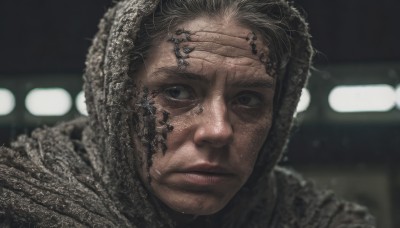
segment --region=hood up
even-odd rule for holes
[[[35,224],[46,227],[55,226],[79,227],[84,226],[129,227],[174,227],[174,221],[159,203],[148,192],[141,181],[135,167],[135,151],[131,136],[132,106],[136,88],[129,68],[136,37],[143,19],[154,11],[159,2],[155,0],[127,0],[117,2],[105,15],[99,25],[99,30],[88,53],[84,78],[84,87],[89,117],[62,124],[52,128],[36,129],[30,137],[23,136],[13,143],[12,149],[0,148],[0,226],[3,218],[14,218],[9,224]],[[279,3],[282,17],[286,19],[289,27],[287,31],[291,45],[291,50],[288,62],[281,76],[279,98],[276,103],[274,120],[267,139],[262,148],[252,174],[247,182],[226,207],[215,215],[204,217],[203,221],[212,223],[219,227],[243,227],[245,222],[252,218],[256,224],[268,224],[257,220],[268,220],[273,210],[274,192],[272,171],[279,160],[288,140],[297,104],[308,75],[313,52],[306,22],[296,9],[284,0],[270,0]],[[260,204],[271,205],[269,209],[260,209]]]
[[[132,101],[135,91],[135,87],[129,67],[137,33],[143,17],[152,14],[159,1],[140,0],[132,1],[119,1],[115,6],[106,13],[99,26],[99,31],[95,37],[86,62],[87,67],[85,75],[85,91],[91,127],[96,134],[95,140],[98,148],[101,167],[98,171],[104,182],[114,187],[111,192],[122,195],[137,205],[137,200],[132,192],[137,191],[146,194],[142,186],[138,181],[138,175],[135,171],[131,130],[129,126],[132,121]],[[282,13],[282,17],[287,19],[289,30],[287,34],[290,40],[291,50],[288,62],[281,78],[281,85],[279,99],[275,106],[276,111],[271,130],[260,154],[251,177],[233,202],[244,200],[242,203],[249,205],[249,200],[244,195],[258,195],[267,189],[270,173],[280,158],[288,140],[295,110],[308,76],[313,52],[306,22],[297,10],[284,0],[273,0],[270,2],[280,2]]]

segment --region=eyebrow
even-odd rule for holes
[[[274,88],[274,84],[272,80],[264,79],[257,79],[247,80],[243,79],[245,80],[239,80],[232,83],[230,84],[234,87],[247,88]]]
[[[210,84],[210,80],[201,75],[200,75],[182,70],[177,68],[178,67],[161,67],[156,70],[153,74],[154,76],[161,75],[166,75],[179,78],[186,80],[195,81],[201,82],[206,84]],[[265,79],[261,78],[253,79],[242,78],[237,80],[233,82],[229,82],[230,85],[234,87],[243,88],[274,88],[274,80],[270,80],[266,78]]]
[[[211,81],[204,77],[203,77],[200,75],[192,73],[179,69],[176,67],[160,67],[162,68],[158,68],[153,74],[155,76],[162,74],[160,75],[166,75],[176,77],[187,80],[196,81],[197,81],[209,84],[210,82]]]

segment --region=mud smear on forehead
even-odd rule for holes
[[[252,54],[258,57],[259,61],[264,64],[267,75],[268,74],[275,78],[276,74],[276,71],[274,70],[276,66],[269,57],[269,46],[267,43],[267,48],[260,48],[260,51],[257,47],[256,43],[258,39],[257,35],[253,32],[251,32],[247,35],[246,40],[249,43]]]
[[[169,124],[169,118],[170,114],[164,110],[157,110],[154,99],[158,94],[160,92],[155,90],[151,91],[145,87],[139,87],[139,89],[135,96],[136,103],[134,105],[134,128],[138,138],[145,151],[142,152],[144,156],[141,156],[141,166],[145,165],[148,177],[148,182],[151,183],[150,170],[153,160],[153,155],[159,152],[165,153],[167,149],[167,144],[166,142],[168,133],[172,131],[175,128]]]
[[[183,70],[190,65],[188,61],[189,57],[189,54],[195,50],[195,47],[191,47],[186,44],[182,45],[184,43],[192,41],[191,37],[192,33],[188,30],[182,29],[177,29],[173,35],[166,40],[173,44],[173,54],[175,55],[178,69]],[[258,38],[255,32],[251,31],[248,34],[245,39],[248,43],[250,47],[249,51],[255,56],[257,56],[258,60],[265,66],[266,73],[273,77],[277,76],[276,75],[276,69],[277,64],[269,57],[270,49],[268,41],[263,42],[262,40]]]
[[[173,43],[174,46],[173,51],[177,59],[178,70],[179,69],[181,70],[186,68],[189,64],[186,59],[189,58],[189,53],[191,53],[194,49],[194,47],[190,47],[185,45],[183,46],[180,44],[183,42],[191,41],[190,35],[191,35],[190,31],[183,29],[179,29],[175,31],[175,34],[170,37],[167,41]]]

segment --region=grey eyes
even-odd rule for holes
[[[247,94],[243,94],[243,93],[236,97],[236,103],[243,106],[252,107],[257,107],[261,105],[262,101],[262,99],[258,96],[254,94],[251,93]]]
[[[196,94],[195,90],[188,86],[182,85],[173,85],[163,89],[163,93],[165,97],[172,102],[180,102],[184,103],[191,102],[198,99],[200,95]],[[252,91],[242,91],[230,99],[231,104],[239,107],[250,108],[257,108],[261,106],[263,102],[262,95],[256,92]]]
[[[192,92],[187,88],[183,86],[178,85],[176,86],[172,86],[164,89],[164,94],[169,98],[170,98],[177,100],[187,100],[193,98]]]

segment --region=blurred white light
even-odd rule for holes
[[[60,116],[64,115],[71,109],[72,103],[71,97],[69,93],[65,90],[61,88],[35,88],[29,92],[25,100],[26,107],[30,113],[36,116]]]
[[[400,84],[398,87],[397,85],[396,94],[396,98],[397,108],[400,109]]]
[[[311,97],[309,91],[305,88],[303,88],[299,103],[298,104],[296,112],[301,112],[305,111],[309,107],[311,99]]]
[[[87,111],[87,107],[86,106],[84,92],[82,91],[76,96],[75,103],[76,107],[79,112],[83,115],[88,115]]]
[[[5,115],[7,115],[11,113],[15,107],[15,98],[13,94],[10,90],[4,88],[0,88],[0,116]]]
[[[332,109],[337,112],[383,112],[391,110],[395,105],[395,93],[394,88],[388,85],[381,84],[377,85],[371,85],[349,86],[338,86],[334,88],[331,92],[329,96],[329,103]]]

